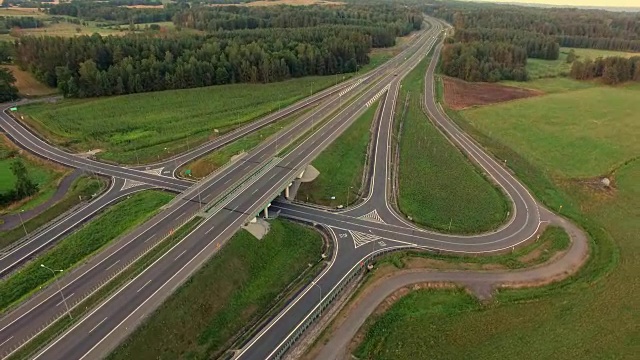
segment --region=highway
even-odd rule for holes
[[[188,219],[202,215],[201,209],[237,184],[244,184],[244,189],[235,193],[213,214],[208,214],[196,228],[153,264],[120,289],[45,348],[34,358],[41,359],[91,359],[103,357],[121,341],[148,315],[226,242],[241,226],[270,204],[281,216],[324,225],[335,241],[334,255],[323,272],[254,337],[241,346],[236,359],[278,359],[354,276],[377,255],[396,249],[416,248],[455,253],[492,253],[514,247],[536,236],[543,221],[549,221],[548,216],[542,219],[539,205],[524,186],[498,161],[488,154],[452,122],[436,104],[433,83],[435,67],[442,45],[435,45],[443,26],[439,21],[429,19],[431,26],[411,46],[377,70],[361,77],[331,96],[319,100],[315,109],[226,168],[188,188],[155,217],[62,278],[63,289],[71,304],[76,304]],[[472,236],[447,235],[417,228],[394,211],[388,200],[392,184],[391,161],[392,129],[400,81],[435,46],[435,51],[425,78],[425,109],[432,121],[497,184],[511,201],[509,221],[495,231]],[[343,211],[329,211],[276,199],[285,187],[324,149],[363,113],[372,98],[382,95],[373,148],[368,195],[362,203]],[[0,319],[0,353],[9,354],[52,321],[64,315],[56,289],[48,287]],[[13,124],[16,135],[12,137],[33,151],[37,137]],[[285,155],[279,152],[310,128],[314,132]],[[96,166],[100,173],[124,170],[88,160],[85,166]],[[70,154],[44,148],[45,156],[59,156],[59,162],[69,161]],[[139,169],[127,169],[125,179],[132,180],[145,173]],[[159,179],[152,175],[146,185],[159,187]],[[156,175],[176,185],[184,181]],[[187,158],[171,159],[177,166]],[[353,101],[336,113],[339,104]],[[10,126],[11,122],[4,121],[1,126]],[[328,122],[319,122],[330,115]]]
[[[357,86],[348,93],[330,99],[289,128],[258,147],[247,156],[206,180],[202,181],[148,222],[75,270],[62,278],[63,290],[67,295],[70,303],[75,304],[138,256],[182,222],[199,212],[201,204],[208,201],[256,168],[261,163],[275,154],[279,143],[281,147],[315,124],[341,102],[348,100],[349,95],[356,92]],[[294,164],[307,164],[321,149],[318,145],[326,146],[350,124],[340,120],[354,119],[366,101],[383,87],[384,80],[374,81],[374,75],[382,74],[395,66],[396,62],[392,61],[378,72],[364,76],[360,87],[373,86],[351,106],[328,124],[323,126],[316,134],[303,143],[308,148],[318,147],[313,152],[295,151],[281,161],[279,165],[263,176],[261,186],[252,192],[246,192],[230,203],[219,213],[210,218],[165,256],[169,260],[174,253],[184,254],[168,264],[160,263],[154,265],[146,273],[158,278],[144,287],[146,291],[155,291],[162,285],[165,274],[175,274],[174,279],[183,281],[194,268],[195,254],[203,254],[205,259],[212,255],[211,245],[218,239],[227,239],[249,215],[249,208],[253,211],[268,201],[269,194],[279,188],[285,178],[298,172]],[[0,320],[0,343],[3,351],[10,352],[14,350],[53,320],[63,315],[54,288],[48,287]],[[76,348],[70,352],[51,350],[46,357],[53,353],[60,354],[60,358],[74,358],[83,350]],[[84,337],[89,336],[93,339],[98,339],[99,334],[96,330],[90,334],[83,326],[80,331],[84,330]],[[144,300],[143,294],[133,290],[136,301],[126,302],[133,304]],[[106,327],[116,325],[117,315],[100,325]],[[181,271],[176,273],[164,268],[181,265]],[[407,50],[404,54],[414,51],[427,40],[425,35],[424,41]],[[265,194],[256,202],[252,199],[261,194]],[[126,291],[122,291],[118,295],[132,295]],[[107,302],[111,304],[118,301],[117,297]],[[126,317],[127,311],[116,311]],[[83,323],[87,323],[94,316],[89,316]],[[92,343],[86,339],[82,343],[86,345]],[[161,295],[166,296],[170,292],[165,290]],[[138,281],[134,281],[128,286],[134,286]],[[64,342],[58,342],[56,346],[62,346]],[[392,77],[390,72],[385,78]]]
[[[279,111],[268,115],[201,145],[188,152],[158,163],[128,168],[100,162],[72,154],[54,147],[39,137],[10,114],[9,109],[16,104],[6,105],[0,113],[0,126],[13,141],[20,146],[39,156],[64,165],[81,169],[85,171],[110,177],[111,184],[107,191],[91,201],[88,205],[61,219],[36,234],[32,234],[15,245],[1,251],[0,256],[0,277],[16,270],[21,265],[55,243],[116,201],[134,192],[151,188],[159,188],[174,192],[182,192],[192,186],[193,182],[175,177],[178,167],[247,135],[310,106],[323,104],[323,108],[327,110],[327,103],[336,104],[332,100],[342,101],[342,97],[347,98],[346,90],[363,79],[362,85],[368,84],[368,79],[375,77],[395,65],[391,62],[372,72],[319,92]],[[313,116],[319,118],[321,113],[316,111]]]

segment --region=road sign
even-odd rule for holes
[[[191,176],[191,172],[192,173],[190,169],[186,169],[188,170],[185,170],[185,175]]]
[[[11,106],[10,111],[17,111],[17,107],[12,107]]]

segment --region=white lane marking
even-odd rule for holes
[[[64,304],[64,300],[61,301],[56,304],[56,307],[62,304],[63,302]],[[71,294],[66,297],[67,299],[72,297],[75,293],[73,293]]]
[[[212,226],[212,227],[204,233],[206,234],[205,235],[210,233],[208,232],[211,232],[215,227],[216,229],[216,226]]]
[[[118,260],[115,262],[106,269],[105,271],[107,271],[117,264],[118,264],[120,260]]]
[[[181,257],[187,250],[184,250],[184,251],[179,254],[179,255],[175,257],[174,261]]]
[[[150,280],[148,281],[141,287],[136,291],[139,292],[152,281]]]
[[[92,328],[89,332],[90,334],[93,331],[107,319],[109,317],[105,317],[105,318]]]
[[[0,347],[1,347],[12,339],[14,336],[9,337],[7,340],[3,341],[5,342],[0,343]]]
[[[225,185],[231,181],[232,179],[233,178],[229,178],[228,180],[223,183],[223,185]]]

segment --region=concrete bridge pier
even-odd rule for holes
[[[268,203],[264,209],[264,218],[267,219],[269,218],[269,215],[268,210],[271,205],[271,203]]]

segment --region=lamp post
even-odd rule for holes
[[[21,216],[21,213],[25,211],[24,210],[20,210],[18,213],[21,223],[22,226],[25,233],[25,237],[28,237],[28,233],[26,229],[25,225]]]
[[[51,271],[54,277],[59,292],[65,305],[67,312],[68,315],[70,319],[73,319],[71,313],[70,315],[70,310],[66,301],[66,299],[63,294],[59,283],[58,278],[56,275],[56,272],[63,272],[63,270],[55,270],[50,268],[43,264],[40,266]]]

